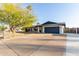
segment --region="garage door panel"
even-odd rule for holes
[[[58,34],[59,32],[59,27],[45,27],[45,33],[54,33]]]

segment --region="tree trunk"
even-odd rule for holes
[[[13,25],[11,28],[10,26],[10,37],[13,38],[14,38],[16,33],[15,28]]]

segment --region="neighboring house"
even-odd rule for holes
[[[32,32],[45,33],[52,33],[59,34],[63,34],[64,32],[65,23],[58,23],[49,21],[44,23],[43,24],[34,26],[29,28],[26,28],[26,31],[30,30],[28,31]]]
[[[79,33],[79,28],[77,28],[77,33]]]
[[[65,33],[79,33],[79,28],[78,27],[76,28],[74,27],[70,28],[66,27],[65,29]]]

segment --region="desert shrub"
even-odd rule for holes
[[[7,29],[7,27],[1,26],[0,27],[0,31],[5,31],[3,30]]]

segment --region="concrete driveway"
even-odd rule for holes
[[[79,34],[67,34],[67,40],[66,47],[66,51],[65,55],[68,56],[79,56]]]
[[[7,52],[6,52],[3,50],[0,49],[0,51],[3,51],[1,52],[0,53],[0,55],[7,55],[12,56],[10,55],[24,56],[63,56],[65,54],[66,48],[66,36],[60,35],[46,34],[24,34],[23,36],[19,36],[13,39],[8,40],[4,39],[6,40],[1,40],[1,43],[5,45],[3,46],[6,46],[7,48],[4,47],[5,51],[7,49]],[[7,54],[8,53],[10,54]]]

